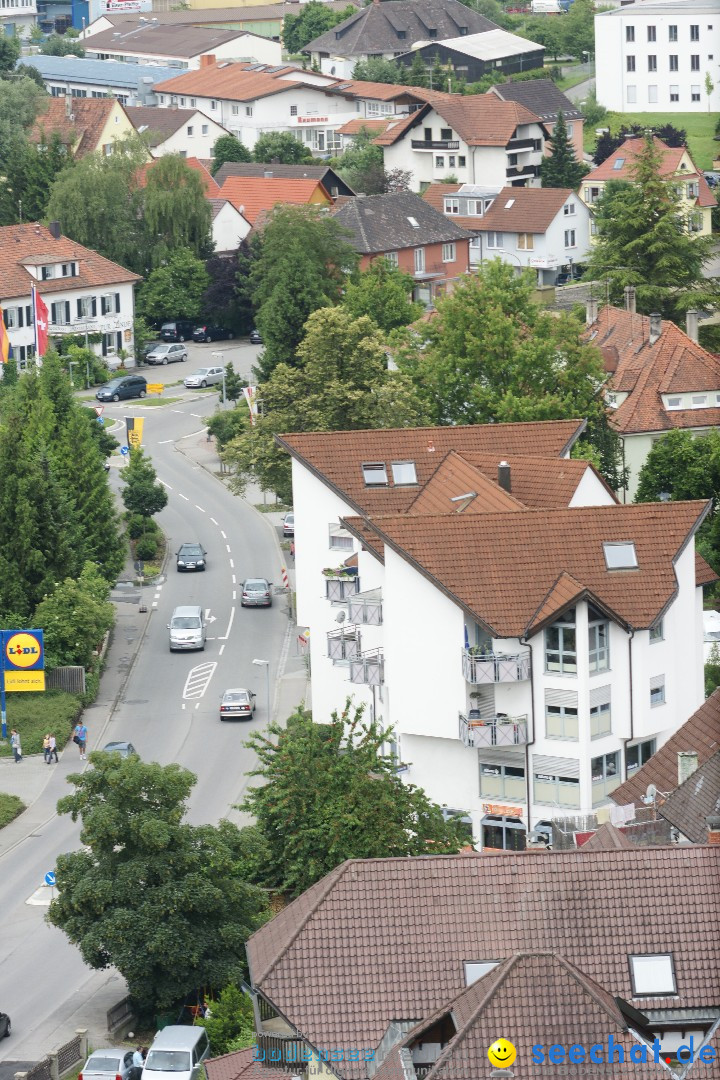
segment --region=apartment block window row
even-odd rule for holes
[[[620,755],[618,750],[610,753],[604,754],[592,759],[591,764],[592,798],[592,805],[596,806],[606,801],[609,796],[621,782],[620,765]]]
[[[656,751],[656,739],[651,739],[632,745],[626,747],[626,771],[628,776],[634,773],[645,764]]]
[[[525,768],[523,764],[513,765],[500,762],[486,762],[481,761],[479,765],[480,781],[480,796],[489,799],[506,799],[515,802],[526,802]]]
[[[576,691],[569,691],[554,689],[545,689],[546,737],[577,741],[579,736],[578,723],[578,695]]]
[[[555,758],[543,755],[533,755],[533,801],[550,806],[565,808],[579,808],[580,800],[579,763],[577,759]]]
[[[666,703],[665,688],[665,675],[659,675],[650,678],[650,703],[651,707],[658,707]]]
[[[17,306],[7,307],[3,309],[3,321],[7,329],[18,329],[24,326],[29,326],[33,325],[33,320],[32,305]]]

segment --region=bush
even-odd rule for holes
[[[158,527],[155,521],[150,517],[145,517],[140,514],[129,514],[127,517],[127,532],[130,539],[135,540],[148,535],[152,536],[158,532]]]
[[[115,609],[108,599],[110,590],[108,583],[102,578],[94,564],[87,562],[77,580],[69,578],[59,584],[51,595],[44,598],[35,611],[34,624],[45,631],[46,666],[50,668],[67,665],[81,665],[86,668],[91,666],[94,651],[100,646],[105,635],[114,623]]]
[[[14,795],[0,793],[0,828],[7,825],[25,809],[25,805],[20,798]]]
[[[236,986],[231,985],[223,989],[217,1000],[206,1000],[211,1014],[197,1023],[206,1028],[212,1051],[213,1058],[238,1049],[242,1049],[253,1045],[255,1038],[253,1008],[249,997]]]
[[[140,538],[136,544],[136,556],[138,560],[149,561],[155,558],[158,552],[158,544],[157,539],[153,536],[147,535]]]
[[[705,691],[706,697],[711,695],[720,685],[720,651],[717,644],[713,644],[707,662],[704,667],[705,687]]]
[[[44,692],[32,693],[7,693],[8,729],[15,727],[20,735],[23,754],[28,755],[42,752],[43,736],[49,732],[55,734],[59,749],[65,745],[82,711],[80,698],[59,690],[49,690]],[[12,752],[8,741],[0,744],[0,756],[10,757]]]

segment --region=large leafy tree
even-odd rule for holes
[[[16,36],[11,36],[4,33],[0,37],[0,73],[8,73],[12,72],[21,53],[21,45],[20,38]]]
[[[356,274],[346,287],[342,305],[355,319],[364,315],[370,317],[381,330],[387,332],[414,322],[423,312],[423,306],[410,300],[414,282],[411,277],[388,263],[384,258],[374,260],[368,270]]]
[[[86,964],[95,970],[114,966],[121,972],[139,1009],[146,1015],[174,1006],[193,986],[219,990],[233,982],[239,984],[245,973],[244,942],[264,918],[264,899],[260,890],[244,881],[239,872],[244,852],[242,834],[227,820],[216,826],[193,826],[184,821],[188,797],[197,778],[174,763],[168,766],[100,753],[91,755],[92,769],[68,777],[75,791],[58,802],[58,811],[80,821],[83,849],[57,857],[58,893],[46,917],[77,945]]]
[[[93,563],[87,562],[78,578],[69,578],[59,583],[52,594],[46,597],[38,606],[33,617],[34,624],[45,631],[46,663],[49,668],[70,664],[79,664],[88,668],[92,663],[93,651],[101,645],[104,636],[114,623],[114,607],[108,600],[110,589],[107,580],[102,577]]]
[[[587,170],[585,166],[577,160],[573,146],[569,139],[566,123],[562,111],[560,111],[552,134],[552,155],[544,158],[540,168],[540,174],[543,187],[554,188],[568,188],[576,190]]]
[[[391,84],[404,85],[408,83],[408,69],[394,60],[387,60],[381,57],[371,57],[364,61],[358,61],[353,68],[353,79]]]
[[[235,490],[241,494],[248,479],[255,478],[265,487],[288,499],[291,492],[290,461],[275,443],[274,435],[283,432],[414,426],[424,423],[425,413],[418,396],[407,377],[395,371],[388,371],[384,339],[374,322],[366,316],[356,318],[340,307],[318,310],[307,320],[306,335],[297,352],[297,367],[280,364],[258,388],[258,398],[262,403],[262,414],[253,426],[249,421],[249,411],[243,402],[238,407],[241,429],[223,451],[223,459],[234,467],[232,482]]]
[[[65,170],[73,167],[74,162],[70,153],[57,131],[40,137],[40,142],[31,142],[25,139],[13,140],[14,148],[5,165],[5,174],[15,206],[22,209],[22,220],[42,220],[45,215],[51,189],[58,176]]]
[[[267,378],[277,363],[294,364],[298,346],[303,336],[305,323],[313,311],[339,301],[347,272],[354,268],[358,259],[346,239],[349,235],[332,217],[324,216],[314,207],[278,206],[263,233],[259,256],[252,267],[251,275],[257,324],[266,347],[258,365],[261,377]]]
[[[62,35],[53,33],[40,43],[40,53],[49,55],[60,56],[73,55],[84,59],[85,51],[78,39],[67,35]]]
[[[129,512],[147,517],[157,514],[167,505],[168,497],[166,490],[158,481],[154,467],[141,448],[131,449],[129,466],[121,471],[121,479],[125,487],[122,493],[122,500]]]
[[[286,15],[283,21],[283,44],[288,54],[298,54],[304,46],[355,13],[357,9],[351,5],[341,10],[332,10],[328,5],[317,0],[311,0],[303,4],[298,15]]]
[[[342,177],[354,191],[368,195],[381,194],[387,192],[387,181],[384,165],[382,148],[373,144],[375,133],[363,128],[353,140],[352,144],[340,158],[336,159],[335,166]]]
[[[189,167],[180,155],[168,154],[157,160],[147,172],[142,202],[149,266],[156,267],[163,266],[172,255],[180,250],[190,250],[197,258],[204,259],[209,257],[213,249],[211,233],[212,210],[205,194],[203,182],[197,171]]]
[[[290,132],[266,132],[259,136],[253,149],[253,161],[260,163],[276,162],[288,165],[306,163],[312,163],[313,159],[310,149]]]
[[[212,160],[211,171],[213,176],[217,173],[221,166],[227,162],[252,162],[252,156],[250,152],[238,138],[231,134],[226,134],[219,137],[214,144],[212,151]]]
[[[396,762],[381,755],[391,733],[377,721],[365,719],[364,710],[347,699],[341,713],[333,712],[329,723],[314,723],[311,714],[299,708],[288,720],[286,728],[274,723],[248,740],[260,763],[253,774],[263,781],[248,794],[243,807],[254,815],[267,855],[256,868],[260,883],[290,896],[298,895],[347,859],[396,857],[457,852],[467,842],[456,821],[445,821],[440,807],[432,803],[421,789],[403,782],[395,772]]]
[[[168,258],[166,264],[158,267],[149,274],[138,299],[138,308],[148,319],[159,321],[180,316],[191,319],[198,317],[202,311],[202,300],[211,281],[204,262],[188,248],[177,248]]]

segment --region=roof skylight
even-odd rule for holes
[[[411,216],[408,216],[407,220],[413,228],[418,228],[420,227],[418,222],[415,217]]]
[[[619,170],[623,167],[625,163],[625,159],[621,157],[617,159],[614,163],[613,168],[615,170]]]
[[[512,198],[506,201],[504,209],[508,209],[512,207],[516,199]]]
[[[388,481],[387,469],[385,463],[373,462],[362,464],[363,477],[367,486],[376,486],[387,485]]]
[[[636,551],[634,542],[630,541],[624,542],[605,542],[603,545],[605,560],[607,569],[611,570],[616,569],[633,569],[638,567]]]
[[[631,969],[633,989],[633,996],[637,997],[658,995],[675,994],[677,991],[672,954],[656,954],[654,955],[633,955],[629,956]]]

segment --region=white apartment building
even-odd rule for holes
[[[89,346],[101,356],[114,358],[121,349],[133,354],[134,284],[141,279],[135,274],[61,235],[58,223],[52,222],[48,228],[37,224],[12,225],[0,228],[0,256],[4,269],[0,284],[0,303],[13,354],[21,370],[35,357],[35,328],[33,322],[31,291],[33,284],[48,309],[50,337],[68,334],[102,334],[102,342]]]
[[[664,503],[621,506],[591,465],[566,456],[584,426],[580,421],[476,427],[288,435],[277,440],[292,454],[298,622],[310,629],[313,716],[322,723],[350,694],[395,730],[389,748],[403,777],[470,823],[478,846],[524,848],[526,832],[557,816],[593,811],[683,723],[703,700],[702,584],[714,577],[694,553],[694,533],[710,507],[703,503]]]
[[[18,30],[22,31],[31,29],[37,23],[37,5],[36,0],[0,0],[0,24],[4,33],[11,36]]]
[[[596,89],[598,101],[610,110],[621,112],[656,112],[661,114],[703,111],[720,112],[720,0],[645,0],[595,15],[595,51],[597,58]],[[708,96],[706,85],[708,78],[712,88]]]

